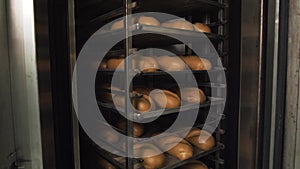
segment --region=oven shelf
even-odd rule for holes
[[[133,9],[133,13],[148,12],[160,12],[172,14],[182,16],[183,14],[185,15],[189,12],[199,11],[204,12],[210,12],[217,11],[228,6],[225,4],[219,3],[215,1],[211,0],[172,0],[172,4],[170,1],[150,0],[138,0],[131,3],[131,8]],[[98,3],[92,2],[94,3],[85,3],[78,1],[80,4],[81,8],[77,8],[77,11],[81,13],[85,13],[84,18],[89,18],[89,23],[97,23],[101,23],[106,22],[114,18],[121,17],[124,13],[124,8],[120,6],[123,4],[121,0],[116,2],[116,1],[105,2],[99,1]],[[82,20],[78,25],[84,25],[89,24]],[[98,9],[98,13],[92,13],[92,9]]]
[[[224,145],[222,143],[218,143],[215,147],[210,150],[206,151],[203,151],[199,149],[194,147],[194,156],[186,160],[182,161],[180,161],[174,157],[169,155],[167,155],[166,165],[160,169],[173,169],[184,165],[190,162],[191,161],[196,160],[209,155],[214,153],[224,148]]]
[[[178,75],[182,74],[183,75],[187,75],[187,73],[192,72],[194,74],[202,74],[213,73],[217,73],[222,71],[226,71],[226,68],[218,67],[216,67],[210,70],[206,70],[192,71],[185,70],[179,71],[175,71],[171,72],[174,74],[178,74]],[[135,71],[138,75],[136,76],[160,76],[167,75],[169,74],[163,71],[149,72],[145,72]],[[121,75],[125,74],[125,72],[121,70],[112,70],[104,69],[100,69],[99,68],[98,73],[102,75],[102,74],[111,75]]]
[[[207,43],[206,39],[209,39],[211,41],[218,41],[223,40],[226,38],[223,36],[218,34],[210,33],[202,33],[195,31],[177,29],[158,26],[142,25],[138,24],[134,24],[129,28],[132,32],[134,34],[136,33],[140,35],[134,36],[133,37],[133,46],[136,48],[142,48],[150,46],[155,47],[169,46],[169,45],[185,43]],[[123,36],[124,34],[124,29],[121,29],[112,31],[108,30],[104,31],[94,34],[94,36],[102,38],[106,38],[109,39],[114,36]],[[170,37],[174,36],[173,37],[181,38],[182,43],[176,39]]]
[[[218,10],[226,7],[226,5],[215,1],[209,0],[172,0],[171,4],[170,1],[152,0],[138,0],[137,2],[137,6],[136,10],[133,11],[136,12],[161,12],[173,14],[177,15],[181,15],[184,11],[185,16],[187,12],[192,12],[196,10],[203,12],[207,12],[218,11]]]
[[[221,143],[217,143],[217,145],[210,150],[207,151],[203,151],[193,146],[194,152],[193,158],[192,156],[191,158],[181,161],[176,158],[166,153],[165,152],[166,161],[165,165],[161,168],[159,169],[173,169],[184,165],[190,162],[191,161],[199,159],[212,154],[221,150],[224,149],[224,145]],[[124,157],[120,157],[108,152],[104,150],[87,138],[85,140],[98,155],[104,158],[115,166],[120,169],[126,169],[125,162],[126,161]],[[134,160],[136,164],[134,165],[138,168],[143,168],[139,162],[141,162],[142,161],[138,159],[134,159]]]
[[[89,147],[90,151],[92,151],[96,152],[96,154],[103,158],[112,164],[119,169],[126,169],[125,165],[117,159],[120,159],[120,157],[105,150],[100,147],[96,144],[89,138],[85,135],[86,136],[81,138],[84,140],[82,140],[85,144],[85,145]]]
[[[209,98],[208,101],[205,102],[200,104],[187,104],[183,105],[179,108],[166,109],[161,115],[161,110],[149,111],[151,112],[143,113],[133,113],[133,118],[137,120],[151,119],[156,118],[159,116],[167,115],[177,113],[181,110],[182,111],[194,110],[198,108],[202,108],[219,105],[224,104],[225,104],[225,100],[221,98]],[[115,106],[110,103],[108,103],[98,102],[98,105],[103,107],[116,110]]]

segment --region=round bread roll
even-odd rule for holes
[[[189,66],[191,70],[210,70],[212,67],[212,65],[210,61],[204,58],[201,58],[197,56],[182,56],[181,59]]]
[[[205,24],[197,22],[194,24],[194,26],[196,31],[202,32],[205,33],[211,33],[211,31],[210,27]]]
[[[143,124],[135,123],[133,123],[133,133],[134,137],[140,137],[144,132],[144,128]],[[127,128],[126,123],[126,121],[125,120],[121,120],[117,125],[117,127],[125,132]]]
[[[138,64],[139,70],[140,70],[144,72],[153,72],[157,71],[158,67],[158,64],[155,58],[151,57],[145,57],[141,56],[139,57],[138,58]]]
[[[199,161],[193,161],[179,168],[180,169],[208,169],[208,168],[203,162]]]
[[[190,103],[202,103],[206,101],[206,96],[205,94],[201,89],[197,88],[183,88],[182,90],[181,88],[181,92],[180,94],[178,90],[178,93],[176,94],[180,95],[181,93],[181,98],[184,101]]]
[[[100,157],[99,156],[98,161],[99,167],[101,167],[101,169],[116,169],[116,167],[114,166],[106,160]]]
[[[185,69],[186,67],[185,68],[185,63],[178,57],[165,56],[161,56],[157,58],[157,62],[158,62],[162,70],[169,71],[180,71]]]
[[[134,147],[134,152],[135,156],[142,156],[143,161],[142,164],[143,165],[145,169],[155,169],[160,168],[164,165],[165,161],[165,157],[163,153],[155,146],[151,144],[146,143],[144,144],[135,144]],[[157,154],[159,155],[154,155]]]
[[[170,91],[166,90],[160,90],[163,92],[154,91],[152,97],[151,95],[152,99],[157,103],[155,104],[159,105],[159,107],[168,109],[172,108],[176,108],[180,106],[181,102],[181,101],[178,95]]]
[[[159,26],[160,24],[160,22],[158,20],[153,17],[141,16],[140,18],[139,16],[138,22],[139,24],[144,25]]]
[[[191,144],[187,141],[185,139],[181,138],[177,135],[173,134],[175,135],[170,135],[163,137],[159,138],[154,141],[156,145],[163,150],[168,152],[171,155],[175,157],[180,160],[185,160],[191,158],[193,155],[193,148]]]
[[[173,21],[168,21],[162,24],[161,26],[164,27],[178,29],[187,30],[194,31],[194,25],[191,23],[185,20],[171,20]]]
[[[207,151],[211,149],[215,146],[215,141],[212,135],[209,133],[203,130],[201,130],[197,128],[193,128],[188,134],[185,138],[187,140],[192,144],[200,149],[204,151]],[[200,133],[203,134],[204,137],[200,137],[199,139]]]

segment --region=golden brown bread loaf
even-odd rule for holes
[[[144,128],[143,124],[135,123],[133,123],[133,133],[134,137],[140,137],[144,132]],[[127,128],[126,123],[126,121],[124,120],[122,120],[118,122],[117,127],[123,131],[125,132]]]
[[[136,157],[140,157],[142,156],[143,161],[142,165],[143,165],[145,169],[155,169],[160,168],[164,165],[165,161],[165,155],[155,146],[152,144],[147,143],[143,144],[135,144],[134,147],[134,153]],[[155,155],[156,154],[158,155]]]
[[[133,90],[133,94],[135,94],[139,96],[141,96],[148,100],[148,102],[149,100],[151,107],[152,105],[151,110],[154,110],[156,106],[155,103],[151,97],[149,96],[151,91],[154,90],[154,89],[142,87],[138,87]]]
[[[211,149],[215,146],[215,141],[212,135],[209,133],[203,130],[201,130],[197,128],[193,128],[187,135],[185,138],[188,141],[195,146],[204,151],[207,151]],[[204,137],[200,137],[199,139],[200,133],[203,134]]]
[[[181,101],[178,95],[170,91],[166,90],[160,90],[163,92],[154,91],[152,97],[152,98],[159,107],[168,109],[172,108],[176,108],[180,106],[181,102]]]
[[[120,70],[124,70],[124,58],[112,58],[108,60],[107,63],[107,68],[110,69],[114,70],[116,69]]]
[[[139,70],[145,72],[154,72],[158,70],[158,64],[155,58],[153,57],[149,57],[140,56],[136,57],[136,58],[138,65]]]
[[[113,23],[110,29],[110,30],[114,30],[123,29],[124,27],[124,19],[117,21]],[[136,20],[133,16],[131,19],[131,23],[134,24]]]
[[[199,161],[193,161],[191,162],[190,162],[187,164],[179,168],[180,169],[208,169],[208,168],[203,162]]]
[[[210,70],[212,67],[212,65],[210,61],[204,58],[201,58],[197,56],[182,56],[181,59],[189,66],[191,70]]]
[[[166,56],[161,56],[157,58],[157,61],[160,66],[162,70],[169,71],[180,71],[186,69],[185,63],[178,57]]]
[[[181,94],[178,89],[177,91],[176,89],[176,93],[179,95],[180,95],[182,100],[188,103],[202,103],[206,101],[206,96],[205,94],[201,89],[197,88],[184,88],[182,89],[181,90]]]
[[[111,27],[111,30],[115,30],[124,28],[124,21],[122,18],[122,20],[114,22]]]
[[[107,60],[105,59],[103,59],[100,64],[99,67],[99,69],[107,69]]]
[[[191,144],[189,142],[175,134],[174,134],[159,138],[155,140],[155,144],[164,151],[166,151],[171,155],[179,159],[180,160],[185,160],[193,156],[193,148]]]
[[[181,102],[181,101],[178,95],[177,94],[167,90],[160,90],[163,92],[159,92],[159,91],[152,88],[141,88],[143,87],[134,89],[134,93],[139,95],[143,95],[144,98],[147,98],[152,106],[152,109],[154,109],[156,104],[157,105],[161,108],[165,108],[167,109],[172,108],[176,108],[180,106]],[[153,91],[151,96],[150,97],[150,92]],[[154,104],[155,102],[155,105]]]
[[[172,20],[161,24],[162,27],[172,28],[176,29],[189,30],[193,31],[194,29],[194,25],[191,23],[185,20]]]
[[[111,144],[117,143],[119,140],[119,136],[115,133],[111,132],[107,126],[103,125],[102,125],[100,126],[99,127],[99,133],[101,136],[101,138],[105,139],[105,141]]]
[[[142,16],[140,18],[139,16],[138,22],[139,24],[144,25],[159,26],[160,24],[160,22],[156,19],[154,17]]]
[[[132,103],[136,110],[137,109],[139,112],[144,113],[142,112],[147,112],[151,109],[151,105],[150,101],[146,98],[144,97],[138,98],[134,97],[136,98],[132,98]]]
[[[194,26],[196,31],[202,32],[205,33],[211,33],[211,31],[210,27],[205,24],[197,22],[194,24]]]
[[[116,169],[116,167],[111,164],[111,163],[104,159],[100,157],[96,159],[99,159],[97,160],[99,165],[100,168],[101,166],[101,169]]]
[[[160,22],[156,19],[153,17],[144,16],[140,16],[137,21],[135,17],[130,18],[132,19],[131,20],[132,25],[136,23],[138,23],[142,25],[146,25],[159,26],[160,24]],[[114,30],[123,29],[124,27],[124,19],[117,21],[113,23],[110,29],[110,30]]]
[[[140,71],[147,72],[153,72],[157,71],[158,67],[158,64],[155,58],[151,57],[138,56],[132,58],[132,68],[134,69],[136,68],[140,70]],[[114,69],[120,70],[124,70],[124,66],[125,66],[124,62],[124,58],[122,56],[119,58],[112,58],[107,61],[107,69],[116,70]]]
[[[147,98],[143,97],[135,97],[131,99],[131,102],[135,109],[142,113],[147,112],[150,110],[151,106],[150,102]],[[115,106],[118,108],[125,108],[125,96],[118,95],[114,95],[116,96],[113,96]]]

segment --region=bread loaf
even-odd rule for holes
[[[143,97],[139,98],[132,98],[132,103],[136,110],[137,110],[142,113],[144,112],[148,112],[151,108],[151,104],[149,100],[147,98]]]
[[[171,155],[179,159],[180,160],[185,160],[193,156],[193,148],[189,142],[175,134],[171,135],[159,138],[155,140],[155,144],[164,151],[166,151]]]
[[[135,97],[131,99],[131,102],[135,109],[142,113],[147,112],[150,110],[151,106],[150,101],[144,97]],[[114,95],[116,96],[113,96],[115,106],[118,108],[124,109],[126,104],[125,103],[125,96],[118,95]]]
[[[212,65],[210,61],[204,58],[201,58],[197,56],[182,56],[181,59],[189,66],[191,70],[210,70],[212,67]]]
[[[187,164],[179,168],[180,169],[208,169],[208,168],[203,162],[199,161],[193,161],[191,162],[190,162]]]
[[[187,135],[185,138],[187,140],[192,144],[200,149],[204,151],[207,151],[211,149],[215,146],[215,141],[212,135],[209,133],[203,130],[201,130],[197,128],[193,128]],[[203,137],[200,137],[200,133],[202,135]]]
[[[172,20],[161,24],[162,27],[172,28],[177,29],[188,30],[193,31],[194,29],[194,25],[191,23],[185,20]]]
[[[105,59],[103,59],[100,64],[99,67],[99,69],[107,69],[107,60]]]
[[[110,131],[110,128],[106,127],[108,126],[103,125],[99,127],[99,133],[100,137],[104,139],[107,143],[114,144],[118,142],[119,140],[119,136],[117,134]]]
[[[158,64],[155,58],[153,57],[149,57],[139,56],[137,57],[136,58],[136,59],[138,63],[139,70],[143,72],[153,72],[157,71],[158,67]]]
[[[133,94],[138,95],[136,96],[141,96],[146,99],[150,102],[151,108],[150,110],[154,110],[156,107],[156,105],[154,101],[150,96],[150,92],[155,89],[142,87],[138,87],[133,90]]]
[[[180,93],[178,89],[176,92],[179,96],[180,95],[182,100],[188,103],[202,103],[206,101],[206,96],[205,94],[201,89],[197,88],[184,88],[180,89],[181,93]]]
[[[211,31],[210,27],[205,24],[197,22],[194,24],[194,26],[196,31],[202,32],[205,33],[211,33]]]
[[[133,123],[133,133],[134,137],[140,137],[144,132],[144,128],[143,124],[135,123]],[[122,120],[118,122],[117,127],[121,130],[125,132],[127,128],[126,123],[126,121],[124,120]]]
[[[124,19],[117,21],[113,23],[110,29],[111,30],[125,29],[124,28]],[[134,24],[136,19],[133,17],[131,19],[131,23]]]
[[[157,62],[158,62],[162,70],[167,71],[180,71],[186,69],[185,63],[178,57],[176,56],[177,57],[165,56],[161,56],[157,58]]]
[[[165,162],[165,157],[163,153],[155,146],[152,144],[145,143],[143,144],[135,144],[134,147],[134,153],[136,157],[144,157],[142,158],[143,160],[142,165],[143,165],[145,169],[156,169],[162,167],[164,167],[163,166]]]
[[[181,101],[178,95],[170,91],[166,90],[161,90],[160,92],[158,91],[154,91],[152,97],[152,98],[159,107],[168,109],[172,108],[176,108],[180,106],[181,102]]]
[[[113,70],[117,69],[120,70],[124,70],[124,58],[112,58],[108,60],[107,63],[107,68]]]
[[[156,19],[154,17],[142,16],[140,18],[139,16],[138,22],[139,24],[144,25],[159,26],[160,24],[160,22]]]

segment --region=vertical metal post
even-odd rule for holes
[[[126,102],[125,100],[126,106],[125,104],[126,110],[125,114],[126,112],[127,117],[131,116],[132,112],[131,107],[131,99],[130,99],[132,88],[131,82],[132,70],[132,59],[127,57],[131,54],[132,44],[132,34],[130,29],[132,21],[131,14],[132,14],[131,1],[132,0],[123,0],[123,4],[125,9],[125,18],[124,22],[125,34],[125,45],[126,57],[129,59],[125,59],[125,96]],[[127,120],[127,136],[132,138],[133,134],[133,122],[129,120]],[[133,144],[128,138],[126,145],[128,156],[132,156],[134,152],[133,151]],[[127,158],[126,164],[127,168],[128,169],[133,169],[133,161],[131,158]]]
[[[72,78],[73,76],[73,72],[76,62],[76,41],[75,22],[75,0],[68,0],[68,19],[69,47],[70,67],[70,74]],[[79,126],[77,117],[73,107],[72,108],[72,128],[73,134],[72,132],[73,139],[74,159],[74,168],[76,169],[80,169],[80,150],[79,131]],[[70,85],[70,89],[72,88]]]
[[[215,165],[215,169],[219,169],[220,167],[220,158],[221,158],[220,154],[221,154],[219,150],[215,155],[217,160],[216,159]],[[219,142],[221,141],[221,132],[220,134],[221,129],[221,125],[219,124],[216,130],[216,141]],[[223,8],[219,10],[218,15],[218,22],[223,23],[224,18],[224,10]],[[224,44],[223,40],[220,40],[218,43],[218,51],[222,54],[224,53],[223,48],[224,50]],[[218,27],[218,34],[223,36],[224,34],[224,30],[223,24],[220,24]],[[216,78],[218,84],[223,84],[224,78],[223,80],[221,76],[218,76],[217,79]],[[217,95],[221,97],[222,97],[223,93],[223,89],[218,88]],[[216,109],[217,113],[219,114],[223,113],[220,105]],[[223,3],[223,0],[218,0],[219,3]],[[218,64],[219,67],[220,65],[220,63],[216,63]]]

